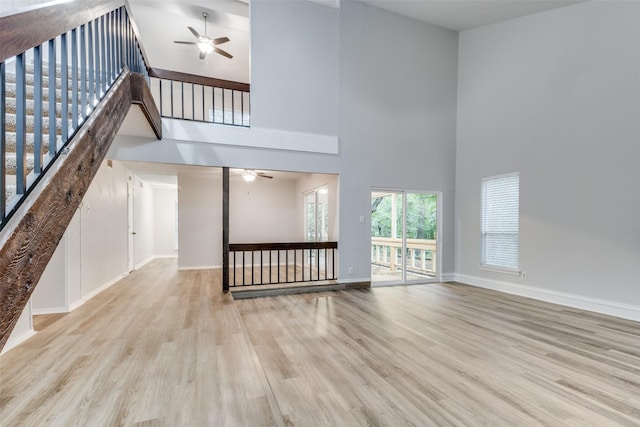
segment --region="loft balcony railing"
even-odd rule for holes
[[[436,240],[410,239],[406,239],[406,268],[408,272],[428,276],[434,276],[436,267]],[[392,271],[401,268],[403,262],[402,251],[402,239],[398,238],[371,237],[371,264],[387,268]]]
[[[63,153],[67,145],[125,69],[144,74],[148,81],[147,66],[126,7],[116,1],[97,5],[86,13],[98,17],[83,23],[77,22],[70,28],[57,28],[82,18],[84,11],[76,13],[73,4],[62,5],[58,12],[73,15],[62,24],[46,19],[35,25],[33,12],[4,17],[0,26],[1,45],[0,82],[0,132],[2,139],[0,146],[0,217],[2,228],[34,186],[58,156]],[[59,34],[50,39],[49,33],[60,29]],[[41,14],[46,17],[48,11]]]
[[[291,243],[269,243],[229,244],[229,283],[224,285],[225,291],[230,287],[237,287],[257,285],[267,285],[336,280],[337,242],[295,242]]]
[[[152,68],[150,72],[151,78],[150,82],[151,90],[162,117],[168,118],[245,127],[250,127],[250,85],[248,84]]]

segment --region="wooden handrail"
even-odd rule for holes
[[[334,241],[332,242],[294,242],[272,243],[253,243],[233,244],[229,244],[229,251],[234,252],[238,251],[283,250],[310,249],[337,249],[339,243]]]
[[[149,68],[149,76],[161,79],[171,80],[197,84],[205,86],[215,87],[246,92],[250,92],[250,84],[215,78],[179,72],[156,68]]]
[[[97,2],[89,0],[78,0],[76,1],[59,3],[48,6],[33,9],[20,13],[0,18],[0,61],[4,61],[9,58],[47,41],[88,22],[100,16],[125,4],[124,0],[109,0]]]

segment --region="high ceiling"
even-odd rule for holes
[[[167,1],[129,0],[132,14],[138,27],[148,59],[152,67],[248,83],[249,83],[250,36],[249,31],[249,7],[247,3],[239,0],[189,0],[185,1],[173,0]],[[187,41],[196,41],[194,36],[187,27],[192,27],[201,34],[205,34],[203,12],[208,13],[207,26],[207,35],[213,38],[226,36],[231,40],[220,47],[231,54],[234,58],[230,59],[214,53],[209,54],[203,61],[198,58],[198,48],[193,45],[175,44],[174,40]]]
[[[584,1],[585,0],[359,0],[377,7],[424,22],[459,31],[465,30],[518,17],[566,6]]]
[[[249,0],[130,0],[132,12],[144,42],[145,51],[153,67],[249,83],[250,79],[250,43]],[[458,31],[577,3],[584,0],[359,0],[380,8],[421,21]],[[175,44],[174,40],[194,41],[194,37],[187,27],[192,27],[204,35],[203,11],[209,14],[207,33],[211,38],[228,36],[230,41],[220,47],[232,54],[234,59],[228,59],[216,54],[209,54],[205,60],[199,60],[197,46]],[[309,0],[330,7],[339,8],[343,3],[357,0]]]

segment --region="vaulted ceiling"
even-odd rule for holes
[[[161,1],[145,0],[130,0],[131,9],[144,42],[145,51],[153,67],[249,83],[250,79],[250,11],[249,0],[165,0]],[[424,22],[458,31],[576,3],[584,0],[359,0],[377,7]],[[194,37],[187,27],[191,26],[204,35],[203,11],[209,14],[207,33],[212,38],[227,36],[231,40],[220,47],[232,54],[234,59],[229,59],[216,54],[210,54],[203,60],[198,59],[197,46],[175,44],[174,40],[194,41]],[[339,8],[343,2],[356,0],[309,0],[330,7]]]

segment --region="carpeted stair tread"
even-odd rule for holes
[[[6,152],[15,152],[16,148],[16,140],[17,136],[15,132],[7,132],[5,140],[6,140]],[[26,133],[26,149],[28,153],[33,153],[34,145],[34,138],[35,138],[33,133]],[[42,134],[42,149],[44,152],[48,152],[49,142],[49,134]],[[59,144],[61,139],[58,135],[56,138]]]
[[[5,116],[5,128],[7,132],[16,132],[16,115],[8,112]],[[34,133],[34,116],[26,116],[26,133]],[[43,133],[49,133],[49,118],[42,121],[42,129]],[[61,133],[62,120],[61,118],[56,118],[56,133]],[[70,119],[67,123],[70,124]]]
[[[16,153],[11,153],[7,152],[5,156],[5,173],[9,175],[16,175],[17,158]],[[27,174],[33,170],[34,166],[34,153],[26,153],[26,164]]]

